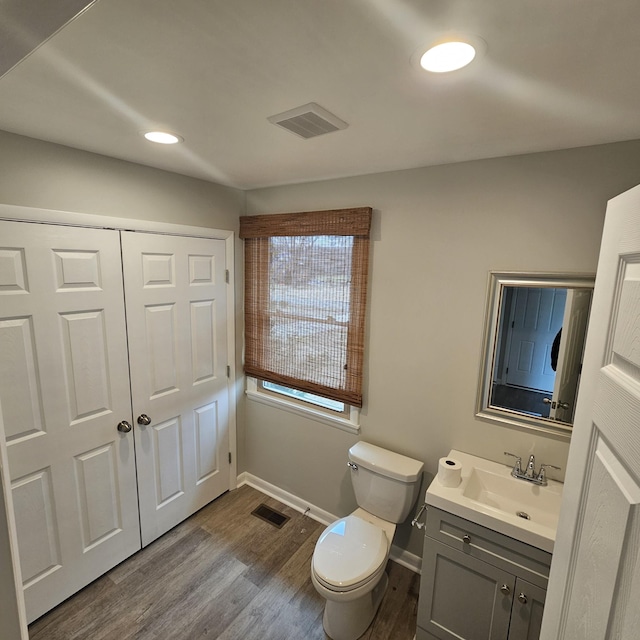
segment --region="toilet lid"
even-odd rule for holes
[[[341,590],[353,587],[366,580],[379,569],[387,557],[388,545],[387,537],[382,529],[356,516],[350,515],[335,522],[322,533],[316,545],[313,557],[313,567],[317,577],[322,581]]]

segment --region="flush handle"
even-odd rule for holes
[[[358,467],[356,463],[349,461],[348,460],[347,465],[348,467],[354,471],[358,471]]]
[[[418,512],[414,518],[411,522],[411,525],[419,529],[425,528],[425,523],[419,521],[422,515],[427,509],[427,504],[423,503]]]

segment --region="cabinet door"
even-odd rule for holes
[[[3,221],[0,225],[0,400],[3,414],[21,568],[28,620],[37,618],[140,548],[133,433],[116,430],[119,421],[131,421],[131,412],[119,237],[116,231]]]
[[[515,580],[514,576],[466,554],[426,537],[425,542],[418,614],[418,626],[440,640],[506,640],[508,634]]]
[[[511,621],[508,640],[538,640],[540,635],[543,611],[546,594],[545,590],[518,577],[515,586]]]
[[[146,545],[229,489],[229,401],[227,379],[227,349],[225,255],[225,242],[220,240],[128,232],[122,232],[123,259],[133,407],[136,418],[144,414],[150,418],[150,424],[134,424],[142,541]]]

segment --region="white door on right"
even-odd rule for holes
[[[122,232],[123,260],[133,408],[136,452],[141,532],[143,547],[229,489],[229,404],[227,369],[228,359],[226,314],[225,241],[136,232]]]
[[[637,640],[640,633],[640,186],[613,199],[608,206],[595,288],[581,384],[575,418],[562,509],[554,552],[541,636],[541,640]]]

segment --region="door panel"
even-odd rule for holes
[[[145,307],[145,326],[148,343],[146,351],[147,355],[147,365],[149,369],[150,381],[149,397],[152,399],[178,391],[175,346],[177,337],[175,333],[176,313],[175,305],[150,305]]]
[[[83,536],[84,550],[89,549],[115,533],[121,528],[121,506],[118,494],[114,490],[117,485],[117,468],[113,444],[109,443],[94,450],[75,456],[76,474],[79,480],[78,485],[80,487],[78,499]]]
[[[13,363],[12,376],[3,376],[3,384],[5,401],[4,412],[6,424],[6,440],[10,441],[20,437],[31,436],[44,431],[44,419],[41,398],[41,388],[36,358],[32,317],[19,317],[0,321],[0,350],[6,363]]]
[[[117,422],[131,419],[131,411],[118,232],[5,221],[0,222],[0,353],[0,392],[7,436],[7,446],[28,620],[33,620],[140,548],[133,436],[116,431]]]
[[[64,370],[71,424],[75,424],[93,416],[109,411],[111,401],[107,367],[107,344],[104,323],[104,311],[79,312],[60,314],[61,328],[64,358]]]
[[[156,481],[155,488],[156,501],[155,506],[160,508],[170,501],[184,494],[183,456],[181,442],[181,431],[180,418],[178,417],[156,425],[152,424],[149,428],[153,433],[153,449],[154,455],[153,466],[155,470],[155,477]]]
[[[582,380],[580,388],[557,541],[555,546],[541,637],[546,640],[596,638],[634,639],[638,637],[640,590],[640,234],[640,187],[636,188],[610,201],[608,208],[598,269]]]
[[[141,523],[143,545],[147,544],[218,496],[229,488],[228,439],[227,333],[226,316],[225,241],[141,233],[122,232],[122,243],[134,415],[147,414],[151,419],[149,426],[135,424]]]
[[[512,327],[509,333],[509,358],[506,379],[507,384],[549,392],[553,390],[555,374],[550,364],[551,360],[550,355],[552,343],[562,323],[566,296],[566,290],[523,287],[518,287],[515,294]]]
[[[21,570],[24,582],[27,586],[44,575],[58,569],[62,564],[58,531],[56,519],[51,478],[51,469],[47,468],[28,475],[12,483],[14,504],[22,506],[15,513],[16,528],[20,536],[20,546],[29,549],[29,553],[20,553]]]
[[[212,476],[220,471],[218,466],[219,458],[216,454],[219,448],[219,439],[224,436],[224,432],[220,434],[220,427],[218,419],[218,403],[216,402],[195,409],[195,418],[197,461],[197,471],[196,478],[197,482],[201,482]]]

